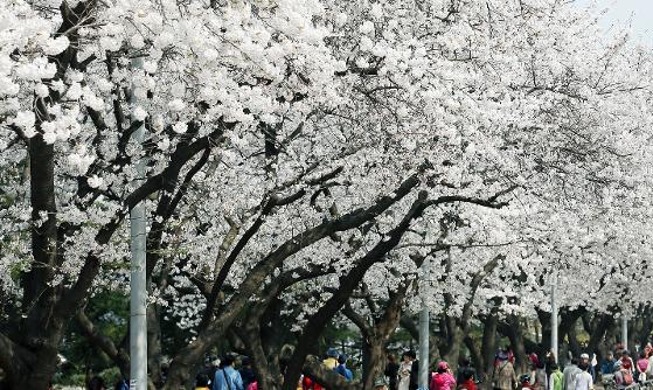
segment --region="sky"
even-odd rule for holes
[[[588,5],[594,1],[601,7],[610,9],[602,22],[603,25],[606,29],[615,23],[622,24],[631,24],[635,34],[645,42],[649,43],[653,43],[653,0],[575,0],[580,6]]]

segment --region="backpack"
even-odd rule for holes
[[[622,369],[621,372],[623,379],[623,384],[625,384],[627,386],[632,384],[633,382],[633,378],[632,371],[628,369]]]

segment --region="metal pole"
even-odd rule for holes
[[[130,212],[131,255],[132,253],[130,288],[131,286],[130,299],[130,390],[147,390],[147,333],[146,312],[147,296],[146,273],[146,217],[145,202],[141,200]],[[143,183],[145,178],[146,162],[144,158],[140,158],[136,163],[136,177],[134,181],[134,189]],[[140,145],[145,141],[145,127],[141,126],[133,133],[132,140]],[[142,59],[138,57],[131,62],[134,69],[141,69],[143,64]],[[130,100],[132,104],[137,103],[137,99],[133,94]]]
[[[557,362],[559,362],[558,355],[558,309],[556,300],[557,290],[557,275],[555,270],[552,275],[551,296],[551,349]]]
[[[627,317],[624,313],[622,316],[622,325],[621,329],[622,333],[622,341],[624,350],[628,350],[628,321]]]
[[[419,344],[420,348],[419,359],[419,369],[418,373],[419,377],[418,385],[419,389],[429,389],[429,383],[428,379],[429,373],[429,308],[423,300],[420,316],[419,329]]]

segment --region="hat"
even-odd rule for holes
[[[387,385],[387,381],[386,381],[385,377],[380,377],[374,380],[373,386],[376,388],[377,387],[385,386]]]
[[[580,356],[581,359],[584,359],[589,360],[589,355],[586,353],[582,353]]]
[[[328,358],[329,357],[338,358],[339,354],[337,350],[335,348],[331,347],[330,349],[329,347],[326,353]]]

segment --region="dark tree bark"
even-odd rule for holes
[[[483,378],[489,378],[494,367],[494,356],[497,349],[497,340],[496,338],[498,326],[497,310],[497,306],[496,304],[485,318],[484,323],[481,351],[483,358],[483,365],[478,367],[484,372]]]
[[[363,353],[366,358],[364,362],[362,379],[363,387],[367,389],[373,387],[373,383],[376,378],[382,375],[385,369],[386,360],[385,351],[385,346],[388,340],[400,322],[402,308],[405,302],[406,294],[412,283],[407,277],[399,286],[396,291],[390,292],[390,296],[388,302],[378,306],[370,299],[366,299],[373,318],[373,323],[371,324],[347,304],[343,309],[343,313],[360,329],[363,339]],[[365,286],[363,286],[362,294],[367,294]]]
[[[398,201],[410,193],[419,182],[417,176],[411,176],[399,186],[392,196],[387,196],[380,199],[373,205],[367,208],[358,209],[332,220],[326,221],[315,227],[302,232],[293,237],[270,253],[251,270],[242,284],[238,287],[238,295],[234,295],[227,303],[221,306],[219,312],[212,312],[217,306],[218,293],[222,287],[223,281],[219,276],[211,292],[205,318],[195,340],[190,344],[178,351],[170,367],[168,379],[164,389],[172,389],[176,390],[186,382],[194,365],[201,359],[203,355],[225,332],[233,323],[242,311],[249,303],[249,298],[257,292],[261,286],[265,285],[265,279],[277,268],[281,267],[285,259],[305,248],[335,233],[359,227],[375,218]],[[231,264],[226,264],[220,271],[220,275],[226,272],[236,259],[229,255]]]

